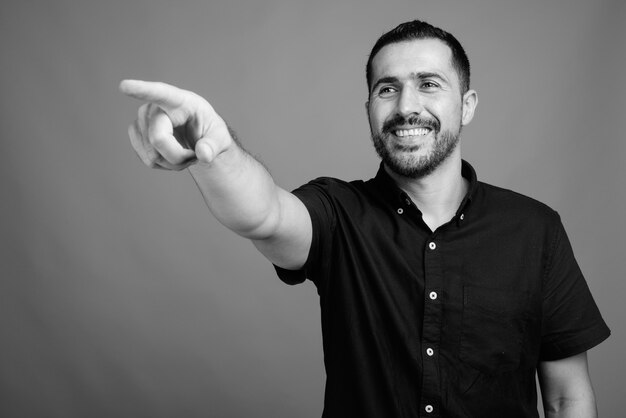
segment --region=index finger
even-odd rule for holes
[[[185,98],[184,91],[174,86],[160,82],[154,82],[138,80],[131,80],[127,79],[122,81],[119,86],[121,92],[129,96],[140,100],[157,104],[160,107],[167,111],[173,110],[183,105]]]

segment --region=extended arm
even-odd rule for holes
[[[597,418],[597,413],[595,399],[588,370],[587,356],[586,352],[567,358],[554,361],[541,362],[538,370],[545,414],[546,418]]]
[[[311,241],[311,220],[305,207],[299,199],[276,185],[267,170],[237,143],[226,124],[206,100],[195,94],[166,84],[125,79],[120,85],[121,92],[145,102],[139,109],[137,120],[129,127],[129,135],[134,149],[145,164],[151,167],[172,170],[188,168],[202,194],[209,209],[221,223],[241,236],[251,239],[257,247],[269,260],[282,267],[294,269],[302,266],[306,259]]]

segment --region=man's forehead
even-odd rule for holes
[[[412,73],[426,71],[440,73],[444,76],[449,79],[455,71],[452,65],[452,52],[449,46],[439,39],[433,38],[424,38],[393,43],[385,46],[377,53],[372,62],[372,73],[374,83],[379,77],[408,75]]]

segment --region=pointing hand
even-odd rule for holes
[[[149,167],[173,170],[181,170],[197,162],[211,163],[217,156],[229,148],[233,141],[226,124],[206,100],[194,93],[164,83],[133,80],[123,80],[119,87],[124,94],[145,102],[139,107],[137,119],[129,127],[128,132],[132,146],[143,162]]]

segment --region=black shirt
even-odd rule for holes
[[[305,267],[299,271],[276,270],[283,281],[293,284],[309,279],[315,283],[320,297],[324,356],[327,377],[323,417],[483,417],[538,417],[535,373],[539,361],[560,359],[586,351],[608,337],[610,332],[601,317],[578,266],[557,212],[528,197],[477,181],[473,168],[463,161],[462,175],[470,181],[470,189],[453,219],[432,232],[423,221],[421,213],[381,167],[375,179],[349,182],[322,177],[294,191],[307,207],[313,223],[312,245]]]

